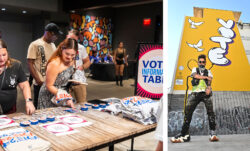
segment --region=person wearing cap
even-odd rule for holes
[[[75,58],[76,62],[76,68],[81,72],[84,77],[80,78],[82,79],[86,79],[84,75],[84,70],[88,69],[91,63],[90,62],[90,58],[89,60],[88,54],[85,47],[82,45],[78,43],[78,53],[77,53]],[[86,96],[87,94],[86,89],[86,85],[79,83],[74,83],[73,87],[72,85],[72,90],[75,97],[78,103],[81,103],[86,102]],[[79,31],[75,29],[71,29],[68,33],[67,38],[71,38],[76,40],[77,42],[79,38]]]
[[[27,55],[28,65],[30,73],[34,79],[33,78],[34,96],[34,104],[37,109],[37,105],[40,88],[43,83],[45,79],[46,67],[47,62],[53,53],[56,49],[54,42],[57,40],[58,36],[63,34],[57,25],[53,23],[48,23],[45,27],[44,35],[40,38],[30,43]]]

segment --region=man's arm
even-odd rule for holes
[[[207,76],[203,76],[196,73],[193,73],[192,76],[197,79],[201,79],[206,80],[206,79],[210,81],[212,80],[212,77]]]
[[[28,64],[29,70],[32,76],[36,81],[38,85],[42,85],[43,83],[36,72],[34,67],[34,63],[35,59],[28,59]]]
[[[87,58],[83,59],[83,69],[88,69],[90,67],[91,63],[89,57],[85,57]]]
[[[212,91],[211,86],[212,81],[212,77],[209,77],[211,80],[208,79],[208,84],[206,90],[206,95],[210,95],[211,91]]]
[[[79,70],[83,70],[88,69],[91,64],[89,57],[85,57],[87,58],[82,59],[83,63],[83,65],[78,67]]]

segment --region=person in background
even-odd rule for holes
[[[20,61],[14,59],[9,56],[6,43],[1,39],[0,40],[0,99],[0,107],[2,111],[3,114],[8,114],[15,113],[16,111],[17,90],[17,86],[19,86],[23,93],[25,101],[26,101],[26,114],[30,114],[34,113],[35,109],[35,108],[32,101],[31,95],[31,91],[30,86],[26,78],[26,76],[21,65]]]
[[[90,60],[91,64],[95,63],[93,64],[97,63],[100,63],[101,61],[99,57],[97,55],[97,51],[93,51],[93,52],[92,56],[90,56]]]
[[[85,69],[88,69],[91,64],[90,60],[87,53],[86,48],[82,45],[78,43],[78,53],[77,53],[75,58],[76,62],[76,68],[82,72],[84,76],[85,73],[84,72]],[[78,103],[81,103],[86,102],[87,91],[86,90],[86,85],[80,84],[75,83],[72,87],[72,92],[73,90],[74,96],[75,96]],[[67,38],[71,38],[76,40],[77,42],[79,38],[79,31],[75,29],[71,29],[68,33]]]
[[[48,60],[56,49],[56,47],[54,43],[57,39],[59,34],[63,34],[62,33],[57,25],[53,23],[50,23],[45,26],[45,30],[44,35],[40,38],[32,42],[29,46],[27,55],[28,65],[30,73],[34,79],[33,78],[34,96],[34,104],[37,109],[39,92],[42,85],[44,81],[45,77],[47,60]]]
[[[113,61],[113,60],[112,56],[108,53],[107,53],[104,58],[104,62],[108,63],[112,63]]]
[[[105,62],[105,57],[107,56],[103,53],[102,52],[100,60],[102,64],[103,63]]]
[[[125,47],[124,49],[123,46],[123,42],[119,42],[119,46],[114,52],[114,61],[115,67],[116,81],[116,85],[119,85],[118,82],[120,76],[120,86],[123,86],[123,77],[124,67],[124,63],[127,67],[128,65],[126,51]]]
[[[59,44],[59,45],[57,49],[53,54],[49,60],[47,65],[46,72],[46,79],[42,86],[40,90],[38,102],[38,109],[42,109],[51,107],[55,107],[60,105],[67,106],[74,108],[73,98],[69,95],[68,83],[70,83],[67,81],[71,78],[74,73],[75,57],[77,53],[78,49],[78,44],[76,40],[74,39],[68,38]],[[56,100],[63,100],[63,104],[56,104],[53,98],[56,98]]]

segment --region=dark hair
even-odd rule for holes
[[[56,58],[59,57],[61,58],[62,56],[62,51],[65,49],[74,49],[77,53],[78,49],[78,44],[76,40],[71,38],[66,38],[65,40],[61,42],[57,48],[57,50],[53,53],[48,62],[47,64],[48,66],[48,63],[49,63]]]
[[[206,55],[202,54],[198,56],[198,60],[202,58],[206,61]]]
[[[0,40],[0,49],[5,48],[7,49],[7,46],[5,42],[1,39]]]
[[[14,59],[10,57],[10,56],[7,49],[7,45],[1,38],[0,40],[0,49],[5,48],[7,52],[8,56],[8,58],[6,64],[8,67],[11,66],[14,61],[18,61]]]
[[[78,37],[80,34],[79,30],[75,29],[71,29],[70,31],[69,29],[69,34],[71,32],[72,33]]]

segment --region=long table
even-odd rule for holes
[[[82,117],[88,121],[93,123],[92,125],[84,127],[74,128],[80,132],[72,134],[60,136],[56,136],[41,127],[37,125],[33,125],[24,128],[35,134],[39,137],[50,142],[51,144],[51,150],[60,151],[68,151],[72,150],[76,151],[81,150],[95,150],[103,148],[109,146],[110,151],[114,150],[114,144],[130,139],[131,139],[131,150],[133,150],[133,143],[134,137],[142,135],[150,132],[155,130],[157,124],[147,125],[143,125],[127,119],[117,116],[112,115],[108,113],[94,110],[90,109],[89,111],[82,113],[69,113],[72,114],[76,114]],[[21,115],[21,113],[14,113],[16,114],[7,115],[10,117]],[[24,115],[27,116],[29,115]]]

